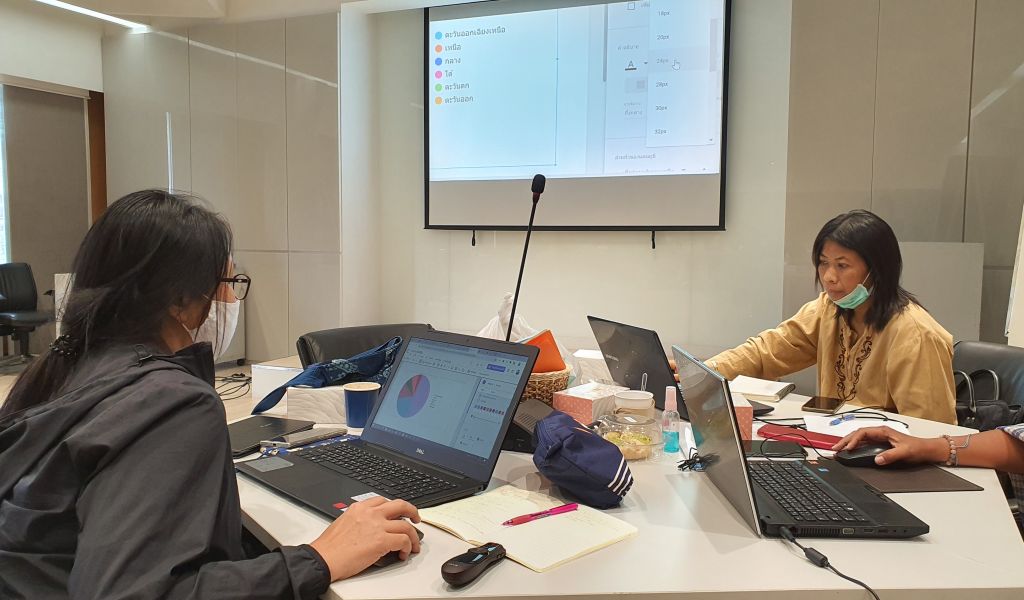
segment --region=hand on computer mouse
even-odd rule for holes
[[[888,443],[892,448],[877,454],[874,458],[874,463],[881,466],[899,462],[913,463],[930,462],[944,462],[948,453],[948,444],[943,438],[920,438],[896,431],[888,427],[879,427],[863,428],[849,434],[832,447],[836,451],[853,450],[864,444]]]
[[[420,523],[417,508],[403,500],[386,500],[380,496],[352,504],[310,545],[323,559],[329,568],[332,581],[347,578],[364,570],[389,552],[398,551],[400,560],[405,560],[413,553],[420,552],[419,536],[411,523]]]

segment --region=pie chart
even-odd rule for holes
[[[414,375],[404,383],[398,394],[397,407],[397,411],[400,416],[404,418],[411,418],[420,412],[426,404],[430,391],[430,383],[426,376],[422,375]]]

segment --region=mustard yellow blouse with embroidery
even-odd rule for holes
[[[729,379],[741,375],[769,379],[776,379],[817,364],[819,394],[839,398],[858,405],[879,407],[898,413],[946,423],[956,423],[954,386],[952,370],[952,336],[921,307],[912,303],[892,318],[882,331],[868,330],[859,338],[844,320],[836,318],[837,308],[823,292],[818,298],[804,305],[797,314],[777,327],[750,338],[744,344],[710,358],[708,363]]]

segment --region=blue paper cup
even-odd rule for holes
[[[378,397],[381,385],[377,383],[367,382],[355,382],[346,384],[342,387],[345,399],[346,425],[355,428],[361,428],[365,427],[371,411]]]

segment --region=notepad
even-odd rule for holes
[[[544,572],[634,535],[637,531],[634,526],[595,509],[581,505],[574,511],[544,518],[516,526],[503,526],[502,522],[517,516],[539,512],[565,503],[541,493],[524,490],[508,484],[486,493],[418,511],[422,521],[440,528],[468,542],[479,545],[489,542],[498,542],[504,547],[509,558],[537,572]]]
[[[760,401],[777,402],[795,389],[795,384],[760,379],[739,375],[728,384],[731,392],[742,394],[749,400]]]

